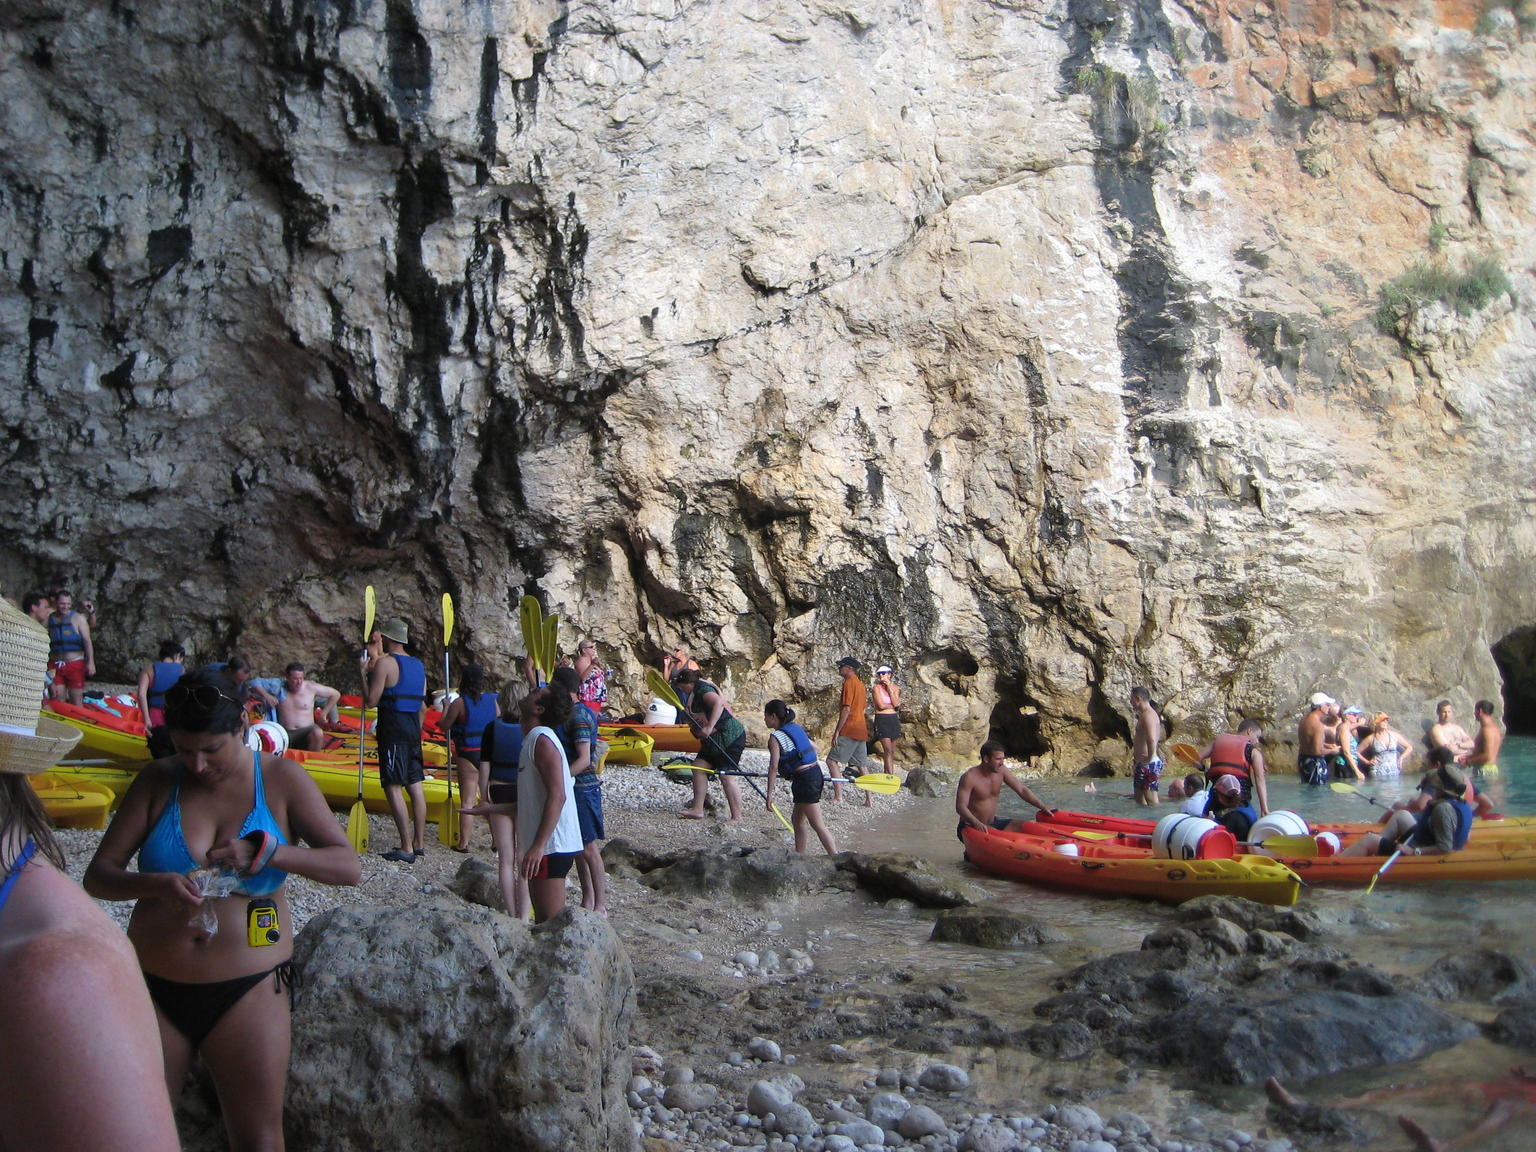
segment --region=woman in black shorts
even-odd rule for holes
[[[770,730],[769,746],[769,767],[766,790],[768,810],[773,811],[772,793],[777,776],[782,771],[791,783],[793,805],[791,819],[797,853],[805,853],[809,843],[808,828],[814,831],[828,855],[838,852],[834,838],[824,823],[820,806],[824,778],[816,751],[803,727],[794,722],[795,711],[781,700],[773,699],[764,707],[764,722]]]

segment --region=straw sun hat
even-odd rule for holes
[[[78,729],[39,713],[45,679],[50,637],[44,628],[8,603],[0,599],[0,773],[38,774],[52,767],[73,748],[83,734]]]

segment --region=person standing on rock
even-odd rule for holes
[[[894,748],[902,733],[899,716],[901,697],[899,685],[894,682],[892,666],[880,665],[876,670],[876,678],[871,688],[871,694],[874,710],[875,737],[881,747],[885,774],[894,774]]]
[[[1262,725],[1252,718],[1242,721],[1233,732],[1219,734],[1198,756],[1199,761],[1208,765],[1206,773],[1207,780],[1212,787],[1224,775],[1236,776],[1242,786],[1244,804],[1257,799],[1260,816],[1270,812],[1267,797],[1266,767],[1261,748],[1263,741]]]
[[[565,908],[566,878],[582,851],[579,819],[569,777],[569,768],[559,730],[569,722],[572,708],[568,691],[550,685],[531,690],[520,702],[521,728],[524,734],[517,777],[516,803],[499,800],[478,806],[474,814],[510,815],[516,820],[516,839],[522,854],[518,870],[527,884],[536,924],[548,920]]]
[[[683,705],[694,718],[699,730],[700,750],[695,760],[697,767],[692,774],[692,800],[680,815],[687,819],[701,819],[706,815],[707,777],[712,771],[718,777],[727,801],[729,823],[739,822],[742,816],[739,760],[745,748],[746,730],[727,708],[724,695],[716,685],[702,678],[698,669],[686,669],[677,675],[675,686]]]
[[[859,677],[860,662],[852,656],[845,656],[837,662],[836,667],[841,677],[838,719],[832,732],[826,764],[834,786],[834,801],[841,800],[843,780],[842,764],[860,770],[853,775],[873,771],[873,765],[868,756],[868,730],[866,718],[867,696],[864,684]],[[868,807],[871,802],[869,793],[865,793],[864,802]]]
[[[99,899],[136,902],[128,927],[160,1024],[166,1086],[174,1099],[182,1093],[193,1056],[201,1054],[214,1082],[232,1149],[282,1149],[284,1099],[290,1049],[290,1003],[294,922],[284,889],[289,874],[326,884],[356,885],[361,863],[312,778],[294,761],[245,747],[245,714],[220,677],[190,672],[166,693],[166,724],[176,755],[151,763],[135,777],[86,872],[86,890]],[[138,871],[128,868],[137,853]]]
[[[401,843],[397,849],[381,853],[385,859],[408,864],[425,854],[426,812],[421,741],[421,712],[425,702],[426,678],[422,661],[407,654],[408,624],[401,618],[390,618],[379,625],[383,653],[365,658],[366,708],[377,708],[376,735],[379,759],[379,777]],[[406,807],[407,793],[413,809],[409,814]]]
[[[1001,790],[1005,784],[1026,803],[1047,814],[1055,812],[1005,767],[1005,750],[999,742],[987,741],[980,747],[980,761],[962,775],[957,785],[955,807],[960,819],[955,833],[962,839],[966,826],[982,830],[1007,830],[1023,822],[1005,818],[999,819],[996,814]]]
[[[1298,723],[1298,774],[1303,784],[1324,786],[1329,782],[1330,760],[1341,750],[1334,738],[1334,729],[1336,702],[1325,693],[1319,692],[1310,697],[1308,710]]]
[[[52,698],[66,701],[77,706],[83,704],[85,681],[95,675],[94,652],[90,626],[85,616],[75,611],[72,592],[62,588],[56,595],[54,611],[45,619],[50,641],[49,661],[53,672]]]
[[[0,1147],[21,1152],[116,1152],[120,1149],[172,1152],[180,1147],[165,1080],[156,1018],[134,952],[121,930],[67,874],[65,855],[28,777],[46,772],[75,747],[81,732],[38,712],[48,664],[49,638],[41,623],[6,603],[0,606],[0,788],[0,1101]]]
[[[481,765],[484,733],[500,714],[499,694],[485,691],[486,674],[481,664],[470,662],[463,665],[459,695],[443,711],[439,726],[450,733],[454,762],[464,809],[474,808],[481,795]],[[471,850],[474,824],[473,815],[461,818],[459,842],[452,847],[455,852],[466,853]]]
[[[529,904],[528,886],[521,873],[516,834],[518,779],[524,735],[521,719],[522,703],[529,690],[525,683],[515,680],[509,683],[502,697],[500,715],[484,728],[480,746],[480,802],[462,809],[466,816],[481,814],[486,816],[498,861],[498,883],[506,911],[518,921],[527,919]]]
[[[764,710],[764,723],[770,729],[768,774],[765,789],[767,810],[773,812],[773,790],[777,776],[782,772],[790,782],[793,802],[791,818],[797,853],[804,854],[810,846],[806,828],[814,831],[828,855],[835,855],[838,851],[835,840],[825,825],[820,805],[824,781],[816,750],[804,728],[794,722],[795,712],[782,699],[769,700]]]
[[[1134,798],[1139,805],[1154,806],[1159,804],[1159,782],[1165,764],[1158,751],[1163,735],[1162,721],[1151,699],[1148,689],[1138,685],[1130,691],[1130,704],[1135,717],[1132,745]]]
[[[603,818],[601,780],[596,769],[598,738],[598,718],[592,709],[579,701],[580,681],[576,668],[563,666],[554,670],[550,687],[567,692],[572,702],[572,713],[569,721],[559,729],[567,756],[582,839],[582,852],[576,863],[582,894],[582,907],[606,917],[606,872],[601,850],[602,841],[606,838]]]

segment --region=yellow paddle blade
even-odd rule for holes
[[[439,842],[446,847],[456,847],[461,841],[461,814],[453,798],[453,787],[450,775],[449,798],[444,811],[438,821]]]
[[[1258,845],[1269,851],[1285,857],[1315,857],[1319,854],[1317,841],[1313,837],[1301,836],[1276,836],[1267,838]]]
[[[1330,790],[1343,794],[1361,794],[1358,789],[1354,785],[1338,781],[1334,781],[1329,784]]]
[[[558,640],[559,618],[558,614],[552,614],[544,619],[543,634],[543,656],[546,674],[552,675],[558,661]]]
[[[365,614],[364,618],[363,641],[365,645],[370,641],[376,614],[376,606],[375,591],[372,585],[365,586],[364,601]]]
[[[657,669],[649,668],[646,674],[646,682],[653,695],[677,709],[682,710],[683,706],[680,698],[673,687]]]
[[[451,595],[445,592],[442,597],[443,643],[445,648],[450,644],[454,626],[454,609]]]
[[[850,781],[859,788],[873,793],[884,794],[893,794],[899,791],[902,785],[902,778],[894,774],[878,773],[867,773],[854,778]]]
[[[1200,761],[1198,751],[1194,746],[1186,743],[1178,743],[1170,745],[1170,749],[1176,757],[1185,763],[1192,766],[1200,766]]]
[[[350,809],[347,822],[347,837],[352,849],[360,855],[367,852],[369,841],[369,824],[364,803],[360,798]]]
[[[541,661],[542,634],[541,629],[541,610],[536,599],[530,595],[524,595],[519,602],[519,621],[526,654],[533,663],[536,670],[542,674]]]

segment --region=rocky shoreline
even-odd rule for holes
[[[646,1152],[747,1147],[816,1152],[895,1147],[911,1152],[1283,1152],[1372,1136],[1347,1114],[1266,1109],[1251,1090],[1221,1123],[1223,1108],[1182,1109],[1179,1096],[1152,1110],[1093,1105],[1147,1075],[1217,1097],[1220,1084],[1255,1085],[1271,1074],[1294,1081],[1425,1054],[1484,1030],[1529,1031],[1536,977],[1523,961],[1493,954],[1436,966],[1436,979],[1410,990],[1349,958],[1342,936],[1388,927],[1365,911],[1276,910],[1238,900],[1198,901],[1173,910],[1138,950],[1093,958],[1054,977],[1055,995],[992,1011],[941,967],[892,969],[859,934],[859,916],[894,919],[937,938],[1007,950],[987,955],[1026,957],[1062,940],[1051,926],[996,906],[987,893],[899,853],[795,857],[783,830],[751,792],[741,825],[676,818],[687,793],[652,769],[615,766],[605,776],[611,920],[573,909],[534,931],[501,914],[485,832],[469,858],[435,845],[414,866],[386,863],[376,853],[393,845],[391,825],[376,816],[361,885],[342,891],[290,880],[306,983],[297,1000],[289,1116],[292,1147],[476,1147],[499,1135],[532,1147],[644,1148]],[[915,806],[947,803],[902,793],[865,808],[854,789],[842,804],[824,804],[834,834],[904,826]],[[187,1147],[221,1147],[216,1111],[205,1089],[185,1101]],[[998,1083],[1008,1055],[1046,1072],[1014,1087]],[[64,834],[76,870],[84,866],[99,832]],[[399,1079],[393,1105],[347,1088]],[[369,1054],[356,1076],[337,1073],[337,1051]],[[554,971],[559,985],[527,988],[527,973]]]

